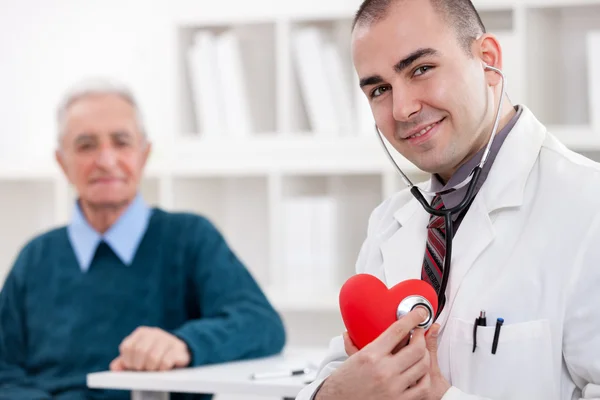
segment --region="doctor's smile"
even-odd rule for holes
[[[407,142],[412,145],[418,145],[426,142],[433,137],[438,131],[441,125],[445,118],[444,118],[436,122],[425,125],[421,125],[418,127],[406,133],[397,136],[398,140],[403,140]]]

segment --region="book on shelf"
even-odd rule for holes
[[[296,29],[293,34],[292,55],[301,96],[311,129],[318,135],[342,137],[354,136],[363,131],[365,126],[373,127],[370,107],[364,95],[360,93],[361,98],[357,97],[358,82],[351,59],[344,57],[338,43],[332,37],[331,32],[314,26],[309,26]]]
[[[329,82],[336,114],[335,115],[337,123],[337,129],[340,136],[351,136],[355,127],[353,120],[351,89],[349,84],[350,80],[341,55],[338,46],[331,41],[324,41],[322,50],[324,63],[326,67],[326,77]]]
[[[246,136],[253,131],[246,80],[240,46],[240,39],[234,31],[228,30],[222,33],[216,33],[209,30],[200,30],[195,33],[193,43],[188,50],[187,58],[190,76],[193,105],[197,130],[205,139],[228,137],[235,137]]]
[[[337,236],[336,227],[337,206],[335,199],[327,196],[317,197],[303,196],[286,199],[283,208],[282,256],[283,278],[282,286],[285,292],[291,295],[298,294],[306,295],[307,294],[318,295],[333,289],[336,283],[337,251],[336,240]]]
[[[330,135],[339,133],[339,123],[337,115],[335,101],[328,77],[328,73],[323,50],[325,38],[321,29],[314,27],[302,27],[293,32],[293,55],[301,94],[307,114],[309,125],[314,133]]]

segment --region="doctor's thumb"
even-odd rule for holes
[[[437,358],[438,336],[440,328],[440,325],[436,323],[432,325],[426,333],[426,346],[432,358],[435,357]]]
[[[437,357],[438,343],[438,339],[440,328],[440,324],[433,324],[427,332],[426,341],[426,346],[429,353],[430,359],[431,395],[432,396],[428,398],[439,399],[443,398],[451,386],[447,379],[443,375],[439,366]]]

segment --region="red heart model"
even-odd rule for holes
[[[375,339],[393,323],[397,320],[397,308],[402,300],[411,295],[419,295],[424,297],[432,304],[434,315],[437,311],[437,294],[431,285],[424,281],[416,279],[403,281],[388,289],[384,283],[375,276],[368,274],[357,274],[348,279],[341,288],[339,296],[339,302],[342,318],[351,340],[359,350]]]

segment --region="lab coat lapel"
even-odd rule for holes
[[[397,224],[397,229],[387,240],[383,241],[380,246],[383,262],[386,284],[390,287],[399,282],[409,279],[420,279],[421,275],[421,268],[423,260],[425,248],[427,231],[426,228],[429,218],[429,216],[418,201],[413,198],[403,207],[398,210],[394,215]]]
[[[451,271],[446,292],[446,305],[438,320],[442,328],[447,320],[453,303],[468,272],[476,266],[495,269],[495,265],[478,265],[477,260],[488,247],[493,244],[495,234],[492,218],[510,208],[519,207],[523,201],[525,186],[531,170],[536,162],[539,152],[546,135],[546,129],[539,123],[528,109],[525,107],[519,120],[507,137],[497,156],[484,184],[473,201],[454,238],[451,265]]]

